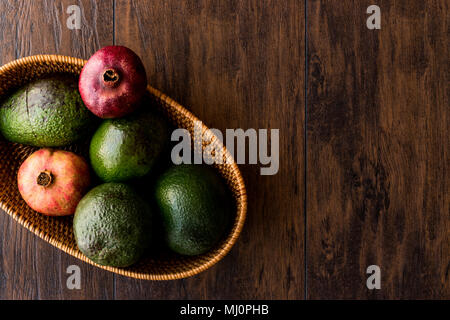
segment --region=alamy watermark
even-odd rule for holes
[[[77,5],[70,5],[69,7],[68,5],[66,12],[69,16],[66,21],[66,25],[68,29],[73,30],[77,30],[81,29],[81,8]]]
[[[216,129],[210,129],[209,132],[203,130],[203,126],[201,121],[194,121],[193,138],[187,129],[175,129],[172,133],[171,140],[179,143],[172,148],[171,155],[172,162],[177,165],[182,164],[230,164],[233,160],[240,164],[260,164],[264,166],[260,168],[260,175],[275,175],[279,169],[279,129],[270,129],[270,143],[269,142],[269,131],[266,129],[248,129],[245,131],[242,129],[225,129],[225,144],[228,154],[225,154],[223,146],[224,136],[220,130]],[[268,151],[270,145],[270,154]]]
[[[371,5],[367,8],[366,13],[371,15],[367,18],[366,24],[367,28],[371,30],[377,29],[381,29],[381,11],[379,6],[375,5]]]

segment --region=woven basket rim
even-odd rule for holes
[[[224,145],[222,145],[227,159],[231,158],[230,166],[232,166],[234,178],[237,182],[238,186],[240,209],[237,213],[237,219],[234,224],[233,228],[228,235],[222,248],[206,262],[187,271],[179,272],[170,272],[163,274],[155,274],[132,271],[126,269],[99,265],[95,263],[82,254],[79,250],[75,250],[63,243],[51,238],[47,233],[38,230],[32,227],[23,217],[19,217],[15,211],[4,202],[0,200],[0,208],[13,218],[17,222],[40,238],[61,250],[80,260],[105,270],[128,277],[144,280],[175,280],[193,276],[210,268],[223,258],[231,249],[237,240],[242,230],[246,218],[247,206],[247,194],[243,178],[238,166]],[[25,57],[14,60],[0,67],[0,75],[14,72],[15,68],[31,64],[47,63],[50,64],[61,63],[70,64],[82,68],[87,61],[79,58],[62,55],[50,54],[39,54]],[[147,90],[151,94],[193,121],[201,121],[188,110],[171,98],[152,86],[148,85]],[[218,138],[203,124],[202,130],[213,137]]]

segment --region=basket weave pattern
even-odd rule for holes
[[[207,269],[216,263],[231,249],[238,237],[244,224],[247,206],[247,200],[245,186],[240,172],[237,165],[223,145],[206,126],[202,125],[203,136],[211,139],[211,143],[217,144],[224,150],[224,158],[230,162],[214,165],[231,191],[235,201],[236,212],[233,225],[227,237],[213,249],[205,254],[193,257],[182,256],[170,253],[159,254],[156,256],[143,258],[136,264],[127,268],[120,268],[101,266],[91,261],[78,250],[73,234],[72,225],[73,217],[48,217],[40,214],[29,208],[21,197],[17,185],[17,172],[22,163],[36,148],[9,142],[0,137],[0,207],[23,226],[54,246],[79,259],[103,269],[126,276],[140,279],[153,280],[167,280],[178,279],[192,276]],[[37,55],[16,60],[0,67],[0,98],[4,98],[5,94],[31,81],[52,73],[69,73],[75,75],[79,74],[86,61],[81,59],[71,57],[55,55]],[[148,91],[155,104],[167,117],[174,126],[189,130],[193,138],[194,121],[199,121],[196,117],[180,105],[167,96],[148,85]],[[78,152],[79,146],[70,146],[70,150]]]

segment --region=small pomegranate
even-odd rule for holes
[[[25,201],[32,209],[45,215],[56,216],[70,215],[74,213],[79,202],[86,192],[90,184],[90,171],[87,162],[81,157],[71,152],[56,150],[45,148],[37,151],[30,155],[23,163],[19,169],[18,174],[18,186],[20,194]]]
[[[131,49],[121,46],[107,46],[96,52],[88,61],[82,69],[79,79],[79,89],[83,102],[90,111],[99,117],[104,119],[111,118],[118,118],[130,113],[136,109],[146,90],[147,82],[145,69],[141,60]]]

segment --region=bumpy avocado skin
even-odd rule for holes
[[[95,133],[91,141],[90,148],[90,158],[92,167],[98,176],[105,182],[123,182],[135,178],[142,177],[150,173],[152,168],[168,143],[169,139],[169,131],[167,122],[160,115],[148,110],[142,110],[124,118],[104,120]]]
[[[47,78],[38,80],[30,83],[21,88],[4,100],[0,107],[0,130],[5,139],[14,142],[40,147],[56,147],[71,144],[89,135],[95,127],[96,118],[85,106],[78,91],[77,79],[69,75],[57,75]]]
[[[206,252],[214,246],[223,236],[225,232],[229,227],[232,207],[232,199],[221,178],[209,167],[197,165],[179,165],[171,168],[159,178],[156,184],[156,199],[164,226],[166,241],[169,248],[178,253],[185,255],[198,255]]]
[[[77,207],[73,222],[75,238],[79,249],[91,260],[101,265],[120,267],[126,267],[137,262],[151,242],[151,231],[152,217],[151,210],[148,204],[138,196],[130,186],[120,183],[105,183],[94,188],[81,200]]]

